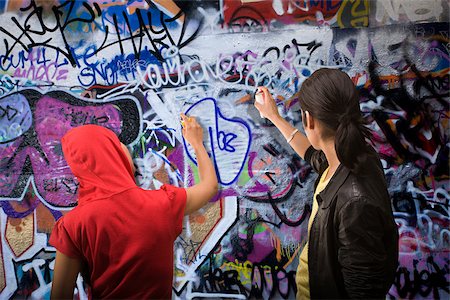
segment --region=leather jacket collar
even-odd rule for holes
[[[323,209],[328,208],[331,204],[332,200],[349,175],[351,171],[341,163],[333,175],[329,182],[327,186],[317,197],[317,201],[319,206]],[[315,187],[317,187],[318,181],[322,175],[325,170],[321,170],[317,181],[316,182]]]

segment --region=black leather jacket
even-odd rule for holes
[[[398,233],[397,226],[394,220],[389,196],[381,163],[374,151],[374,156],[370,158],[364,169],[368,175],[363,177],[355,175],[347,168],[341,164],[338,168],[325,189],[317,197],[319,208],[310,230],[308,256],[308,262],[310,293],[311,299],[318,298],[332,299],[343,298],[357,298],[362,299],[385,298],[393,282],[398,263]],[[316,187],[321,176],[327,167],[328,163],[323,152],[310,147],[306,152],[305,159],[319,175],[315,185]]]

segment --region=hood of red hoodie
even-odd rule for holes
[[[78,199],[78,204],[81,205],[94,200],[107,198],[136,186],[135,181],[130,163],[122,148],[121,144],[116,134],[112,131],[104,127],[96,125],[84,125],[70,130],[65,134],[61,141],[64,156],[72,172],[76,177],[79,182]]]

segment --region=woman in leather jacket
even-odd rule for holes
[[[323,68],[316,71],[305,81],[297,95],[301,108],[305,136],[280,116],[274,99],[265,87],[259,87],[263,99],[254,103],[261,115],[270,120],[280,131],[294,150],[309,163],[318,174],[316,182],[311,215],[308,225],[308,240],[300,255],[296,278],[297,286],[297,299],[318,298],[332,299],[343,298],[385,298],[393,282],[398,263],[398,231],[393,215],[389,196],[382,166],[376,152],[367,142],[370,133],[361,115],[358,92],[349,76],[340,70]]]

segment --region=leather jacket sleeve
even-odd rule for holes
[[[372,298],[385,298],[386,292],[385,263],[387,254],[383,240],[383,214],[379,207],[372,205],[370,199],[363,197],[355,197],[351,199],[342,207],[337,215],[338,245],[338,260],[341,265],[345,289],[349,297],[363,299]]]

